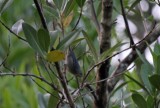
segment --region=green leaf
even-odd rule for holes
[[[75,45],[85,39],[86,38],[81,38],[77,39],[71,43],[71,47],[73,45]]]
[[[0,3],[0,14],[1,16],[2,12],[12,4],[13,0],[1,0]]]
[[[94,58],[97,62],[98,58],[98,55],[96,49],[88,35],[85,31],[82,31],[83,35],[85,38],[89,47],[91,51],[94,56]]]
[[[154,48],[154,52],[156,55],[160,55],[160,45],[157,43],[156,42]]]
[[[33,27],[28,24],[24,23],[23,22],[22,26],[26,39],[31,47],[36,51],[42,56],[43,56],[43,53],[39,45],[39,43],[36,31]]]
[[[131,81],[127,81],[125,82],[124,82],[114,89],[111,93],[110,97],[111,97],[119,90],[129,83]]]
[[[152,75],[152,72],[153,68],[146,64],[142,64],[141,68],[140,73],[141,78],[144,84],[148,89],[148,90],[152,91],[152,88],[148,78],[149,75]]]
[[[82,8],[85,2],[85,0],[76,0],[76,1],[78,5],[78,6]]]
[[[69,0],[66,5],[63,11],[62,15],[64,18],[68,16],[71,12],[73,9],[75,5],[75,0]]]
[[[52,47],[55,47],[56,48],[55,46],[57,46],[58,44],[56,44],[56,40],[58,40],[59,37],[60,31],[56,30],[55,31],[51,31],[49,33],[51,38],[50,47],[52,48]],[[55,44],[56,44],[56,45]]]
[[[116,50],[123,45],[127,43],[122,43],[120,42],[118,43],[112,47],[108,50],[102,53],[102,54],[100,57],[101,62],[103,60],[108,56],[110,55]]]
[[[150,94],[147,98],[147,108],[154,108],[154,99]]]
[[[60,10],[63,2],[63,0],[53,0],[54,3],[56,7]]]
[[[46,5],[43,5],[44,9],[44,13],[48,16],[52,17],[53,18],[59,19],[59,15],[57,10],[54,8],[52,8]],[[60,1],[61,1],[62,0],[60,0]]]
[[[80,33],[81,31],[81,29],[76,29],[78,30],[75,30],[69,33],[68,35],[64,36],[64,38],[58,45],[56,49],[58,49],[67,48],[77,37]],[[65,45],[65,46],[64,47],[64,45]]]
[[[149,16],[145,19],[151,22],[155,21],[154,20],[154,19],[153,15],[151,15]]]
[[[134,102],[138,107],[139,108],[147,108],[147,103],[143,96],[141,96],[141,95],[137,93],[133,93],[132,96],[132,98]]]
[[[128,10],[128,12],[127,13],[135,7],[141,0],[137,0],[134,2],[133,3]]]
[[[59,99],[54,97],[51,95],[48,102],[48,107],[46,108],[53,108],[53,106],[57,105],[59,101]],[[53,91],[52,94],[55,96],[59,97],[58,94],[58,92],[57,91]]]
[[[160,90],[160,75],[156,74],[155,74],[151,76],[150,75],[149,80],[152,85],[153,86],[157,89]]]
[[[44,97],[43,94],[39,93],[38,94],[38,101],[40,108],[47,108],[47,102]]]
[[[144,90],[149,94],[151,93],[146,89],[144,85],[143,85],[138,81],[132,77],[126,74],[124,75],[126,76],[135,83]]]
[[[40,48],[47,53],[49,48],[50,43],[50,39],[49,32],[43,29],[39,29],[38,32],[38,39]]]
[[[142,61],[145,65],[146,64],[151,67],[151,65],[146,59],[140,52],[137,48],[136,51],[139,57]]]

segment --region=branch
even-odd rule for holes
[[[104,62],[116,56],[116,55],[120,55],[119,54],[124,52],[134,47],[135,47],[140,44],[144,41],[145,41],[148,36],[154,31],[155,27],[155,25],[152,30],[141,40],[130,47],[127,48],[112,55],[99,62],[98,63],[93,65],[86,73],[86,74],[83,79],[82,84],[84,84],[84,83],[91,72],[94,68],[104,63],[106,63]]]
[[[36,78],[44,82],[48,85],[52,87],[53,89],[58,91],[60,93],[62,92],[58,90],[59,89],[52,84],[46,80],[42,77],[40,77],[36,75],[28,73],[14,73],[16,72],[8,73],[4,73],[0,71],[0,76],[28,76]]]
[[[35,5],[39,14],[42,24],[44,28],[44,29],[48,30],[46,22],[43,14],[40,6],[37,0],[34,0]]]
[[[124,20],[126,28],[128,35],[128,36],[130,40],[130,46],[134,45],[134,43],[130,30],[128,22],[126,16],[123,4],[123,2],[124,1],[120,0],[121,5],[122,13]]]
[[[73,29],[71,30],[74,31],[78,25],[82,15],[83,7],[81,7],[80,12],[79,18],[78,19]]]
[[[69,101],[69,104],[71,108],[75,108],[75,106],[72,98],[67,87],[67,85],[63,74],[58,63],[59,62],[55,63],[56,69],[59,76],[61,80],[60,81],[63,88],[68,101]],[[42,24],[45,30],[46,29],[48,31],[47,25],[44,17],[41,9],[39,4],[37,0],[34,0],[34,2],[36,6],[38,12],[40,16]]]
[[[111,34],[112,18],[111,20],[112,16],[113,2],[112,0],[102,0],[102,17],[100,27],[99,39],[100,41],[100,54],[101,54],[107,50],[110,49],[111,43]],[[107,98],[108,98],[107,95],[106,90],[107,92],[107,81],[99,82],[97,81],[101,80],[106,79],[108,76],[110,64],[110,60],[109,59],[104,62],[104,63],[100,65],[96,75],[96,79],[97,83],[96,86],[96,90],[97,100],[95,100],[94,105],[95,103],[95,108],[106,108],[107,102],[108,101]]]
[[[93,1],[94,0],[88,0],[89,5],[90,3],[91,9],[91,13],[93,21],[94,25],[95,24],[98,34],[100,33],[100,25],[98,20],[97,17],[94,6]]]
[[[60,101],[61,99],[50,92],[39,84],[38,85],[38,81],[37,83],[31,76],[31,80],[36,84],[42,89],[51,95],[55,98],[59,99]]]
[[[68,100],[69,104],[71,108],[75,108],[75,103],[74,105],[73,98],[71,96],[67,87],[67,84],[64,76],[62,72],[58,63],[56,61],[55,65],[57,70],[57,72],[61,80],[60,81],[63,88],[66,96]]]
[[[146,38],[145,36],[145,41],[142,41],[138,46],[137,44],[136,49],[140,51],[141,53],[145,53],[144,52],[147,47],[147,43],[150,44],[152,43],[159,37],[160,33],[160,24],[158,24],[158,26],[157,24],[155,28]],[[136,50],[132,50],[132,51],[124,60],[120,62],[117,68],[112,74],[110,77],[112,77],[116,76],[116,75],[121,73],[125,70],[127,69],[127,68],[138,56],[136,52]],[[108,90],[111,91],[115,88],[114,87],[120,79],[120,77],[115,77],[117,78],[109,79],[108,82]]]
[[[87,83],[85,83],[84,86],[85,87],[89,89],[95,100],[96,101],[97,101],[97,97],[95,91],[96,90],[92,90],[94,89]]]

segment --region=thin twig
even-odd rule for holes
[[[126,28],[128,35],[128,36],[130,40],[130,46],[134,45],[134,43],[130,30],[128,22],[126,16],[123,4],[123,2],[124,1],[120,0],[121,5],[122,13],[124,20]],[[134,48],[134,47],[133,46],[133,48]]]
[[[83,7],[82,7],[80,11],[80,14],[75,26],[73,26],[75,27],[71,30],[74,31],[79,23],[80,19],[81,19]]]
[[[55,98],[57,98],[59,101],[60,98],[56,96],[43,87],[39,84],[38,85],[38,81],[37,83],[32,77],[30,77],[32,81],[45,91],[51,95]]]
[[[94,0],[88,0],[89,5],[90,3],[91,9],[91,13],[93,21],[94,22],[98,33],[100,33],[100,25],[98,20],[97,17],[94,6],[93,1]]]
[[[79,89],[79,94],[82,100],[83,108],[87,108],[85,106],[85,104],[84,100],[80,91],[80,87],[81,89],[78,79],[78,77],[76,77],[77,84]]]
[[[139,10],[141,15],[141,18],[144,19],[142,21],[143,22],[143,25],[145,30],[145,33],[147,33],[148,30],[148,28],[147,28],[147,22],[146,22],[146,18],[144,17],[144,14],[143,15],[142,8],[141,8],[141,3],[138,4]],[[141,1],[140,1],[141,2]]]
[[[47,25],[43,14],[40,6],[37,0],[33,0],[34,2],[40,17],[42,24],[45,30],[46,29],[48,31]]]
[[[5,63],[7,60],[10,53],[10,46],[11,48],[10,43],[10,37],[8,37],[8,43],[9,41],[8,45],[8,49],[6,57],[4,58],[0,65],[0,67],[5,64]]]
[[[126,72],[127,72],[136,66],[134,64],[133,66],[126,70],[121,73],[117,74],[114,76],[109,77],[105,79],[94,82],[93,81],[90,85],[96,84],[97,82],[101,82],[106,81],[110,79],[112,79],[121,75],[125,73]]]
[[[0,20],[0,23],[11,33],[19,39],[23,41],[28,42],[26,40],[22,38],[11,30],[7,25]]]
[[[145,36],[145,41],[144,41],[140,44],[136,46],[136,49],[140,51],[140,53],[144,53],[144,52],[148,45],[149,44],[154,43],[152,42],[156,41],[160,34],[160,25],[158,24],[155,28],[153,32],[152,30],[152,34],[151,32],[146,38]],[[138,56],[137,52],[134,50],[132,50],[125,59],[120,62],[116,69],[111,75],[111,77],[117,75],[115,74],[119,74],[121,73],[135,60]],[[116,84],[120,79],[120,77],[116,77],[116,78],[109,80],[108,81],[108,87],[109,91],[111,91],[115,88],[114,87]]]
[[[97,100],[97,96],[96,95],[95,90],[93,90],[93,88],[89,85],[91,84],[85,83],[84,87],[87,87],[89,89],[95,100]]]
[[[40,77],[36,75],[28,73],[14,73],[16,72],[12,73],[14,72],[10,73],[6,73],[2,72],[4,73],[0,73],[0,76],[30,76],[38,79],[44,82],[52,87],[53,87],[51,83],[46,80],[42,77]]]
[[[110,56],[98,63],[92,66],[87,72],[83,79],[82,83],[83,85],[85,81],[92,70],[96,67],[102,64],[107,60],[112,58],[117,55],[124,52],[125,51],[126,51],[138,45],[139,44],[141,44],[144,40],[145,42],[145,40],[150,34],[154,32],[155,28],[155,25],[152,30],[141,40],[130,47],[116,53]]]

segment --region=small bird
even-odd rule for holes
[[[69,49],[67,51],[66,58],[66,62],[65,60],[67,68],[69,72],[70,72],[77,77],[82,77],[82,72],[80,68],[80,66],[77,60],[73,51],[70,47],[69,45]]]

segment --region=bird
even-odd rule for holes
[[[74,76],[78,77],[82,77],[82,72],[80,68],[80,66],[76,57],[71,47],[69,46],[68,50],[67,51],[66,58],[65,62],[67,63],[65,63],[67,68],[69,72],[73,74]]]

